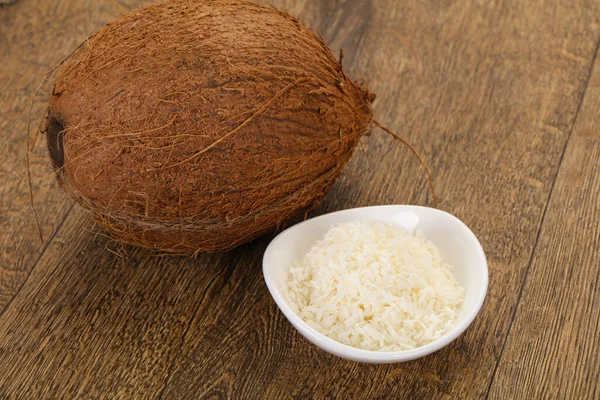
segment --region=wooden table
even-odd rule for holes
[[[445,349],[419,360],[397,365],[362,365],[324,353],[301,337],[280,313],[268,293],[261,274],[261,258],[270,236],[223,254],[203,254],[196,257],[159,257],[129,246],[124,261],[110,251],[117,248],[56,185],[43,142],[39,139],[30,157],[34,199],[45,241],[41,246],[30,209],[25,157],[28,100],[46,73],[98,27],[122,13],[152,1],[138,0],[22,0],[0,7],[0,132],[3,143],[0,181],[0,399],[69,398],[323,398],[581,398],[600,398],[600,91],[600,63],[596,61],[600,39],[599,1],[513,1],[275,0],[273,5],[290,11],[323,35],[335,52],[345,49],[344,67],[353,78],[367,80],[378,97],[374,107],[377,118],[415,145],[426,159],[433,173],[441,207],[465,221],[481,240],[490,264],[490,286],[484,307],[469,330]],[[377,129],[362,145],[318,213],[374,204],[433,204],[421,166],[405,147]],[[32,135],[42,116],[51,85],[49,81],[32,100]]]

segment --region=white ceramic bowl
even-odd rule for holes
[[[285,316],[299,332],[311,342],[326,351],[343,358],[359,362],[374,363],[391,363],[408,361],[425,356],[442,348],[458,337],[471,323],[480,309],[486,294],[488,282],[488,270],[485,254],[477,238],[465,224],[451,214],[432,208],[404,205],[392,205],[358,208],[335,212],[310,219],[289,228],[275,237],[266,250],[263,259],[263,274],[270,293]],[[306,324],[290,307],[282,294],[290,267],[296,260],[304,256],[307,252],[332,226],[342,223],[354,221],[381,221],[393,223],[399,215],[416,215],[417,221],[415,234],[429,239],[437,246],[444,261],[454,266],[452,273],[460,284],[466,288],[465,298],[454,326],[439,339],[424,346],[412,350],[393,352],[381,352],[362,350],[342,344],[321,334]]]

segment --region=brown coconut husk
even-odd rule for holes
[[[66,64],[56,80],[48,112],[45,131],[57,177],[62,187],[90,212],[93,218],[121,241],[157,250],[181,253],[224,250],[240,245],[281,226],[284,222],[317,204],[350,158],[361,136],[370,134],[373,95],[350,79],[323,40],[294,18],[282,12],[242,0],[175,0],[134,11],[105,26]]]

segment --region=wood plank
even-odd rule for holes
[[[554,398],[585,399],[600,398],[600,264],[600,64],[596,58],[594,70],[559,172],[544,221],[534,258],[517,312],[490,393],[490,398]]]
[[[437,3],[353,0],[330,2],[275,1],[323,33],[335,51],[345,47],[345,65],[354,77],[367,79],[378,96],[376,116],[416,145],[431,163],[442,208],[462,217],[480,238],[489,257],[491,278],[488,300],[473,326],[452,345],[433,355],[405,365],[369,366],[344,361],[320,351],[299,336],[276,308],[261,278],[260,261],[269,237],[226,253],[188,258],[159,258],[133,248],[124,264],[105,249],[106,239],[87,230],[93,229],[79,208],[74,209],[0,320],[0,396],[23,395],[30,397],[150,397],[181,398],[221,395],[237,398],[308,396],[370,397],[479,397],[485,395],[513,313],[550,189],[586,82],[600,27],[594,23],[596,4],[562,5],[558,2]],[[408,150],[384,135],[377,133],[363,141],[363,151],[357,153],[319,212],[372,204],[399,203],[431,204],[422,171]],[[67,9],[76,0],[59,2]],[[94,15],[96,1],[88,3]]]
[[[102,394],[108,397],[141,398],[158,393],[192,316],[196,312],[217,315],[222,311],[218,289],[226,284],[234,266],[247,263],[258,276],[259,253],[240,250],[231,253],[200,256],[195,259],[176,257],[157,257],[140,250],[131,251],[125,264],[105,249],[106,239],[92,232],[93,226],[82,210],[75,209],[21,292],[33,291],[25,302],[15,299],[0,322],[0,355],[1,363],[0,397],[18,393],[27,393],[27,398],[95,398]]]
[[[45,242],[41,243],[30,206],[25,154],[29,99],[46,74],[88,36],[91,32],[122,13],[129,7],[140,5],[143,1],[130,1],[127,8],[109,0],[95,5],[91,2],[71,1],[37,1],[18,2],[0,7],[0,130],[3,146],[0,165],[0,256],[0,314],[17,292],[71,208],[72,203],[57,185],[50,167],[44,140],[40,140],[31,156],[32,185],[34,190],[34,198]],[[35,97],[32,112],[32,136],[42,118],[48,102],[49,81]]]

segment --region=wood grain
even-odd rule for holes
[[[600,398],[600,275],[600,110],[600,64],[597,59],[572,136],[569,141],[552,194],[532,264],[511,331],[490,392],[490,398],[504,399],[519,396],[526,398],[541,398],[545,396],[573,399]]]
[[[490,288],[483,310],[469,330],[450,346],[428,357],[407,364],[374,366],[348,362],[322,352],[304,340],[283,317],[270,297],[261,277],[261,259],[269,236],[230,252],[189,258],[156,256],[132,247],[124,262],[104,248],[111,244],[88,220],[80,207],[73,208],[53,182],[43,148],[36,148],[34,182],[47,247],[40,249],[29,213],[22,155],[25,119],[18,113],[43,74],[67,54],[97,26],[125,10],[150,1],[129,1],[31,0],[0,8],[0,52],[9,62],[0,64],[0,131],[7,143],[6,163],[2,164],[1,206],[0,306],[7,305],[0,321],[0,398],[310,398],[478,398],[486,395],[504,347],[563,153],[585,90],[600,34],[599,4],[593,1],[481,2],[399,2],[391,0],[273,1],[274,5],[296,15],[323,35],[336,53],[344,47],[344,65],[354,78],[364,78],[378,95],[374,110],[378,119],[417,146],[434,172],[441,208],[461,217],[481,239],[490,263]],[[424,173],[410,151],[379,131],[364,142],[318,213],[365,205],[399,203],[431,204]],[[572,393],[591,393],[593,373],[577,369],[572,360],[586,360],[591,367],[598,340],[587,339],[594,331],[572,319],[570,331],[585,343],[581,357],[571,359],[548,370],[531,365],[527,377],[557,369],[575,375]],[[545,276],[559,277],[562,271],[557,263],[546,273],[535,258],[522,300],[548,292]],[[527,328],[528,312],[520,310],[504,354],[518,358],[531,344],[515,333]],[[514,394],[504,386],[519,373],[501,362],[490,393],[500,396]],[[590,276],[597,223],[587,246],[577,253],[587,272],[575,277]],[[553,194],[544,227],[554,220],[552,210],[564,203],[560,194]],[[561,384],[557,381],[530,383],[532,394]],[[48,92],[36,98],[33,116],[40,119]],[[555,338],[538,335],[537,355]],[[564,162],[578,172],[576,156],[566,153]],[[587,186],[589,201],[597,200],[598,186]],[[578,305],[592,299],[592,285]],[[598,150],[583,148],[588,156],[598,155]],[[564,196],[572,189],[564,177]],[[585,215],[599,215],[592,206]],[[581,178],[592,175],[591,164]],[[12,125],[18,129],[9,137]]]

